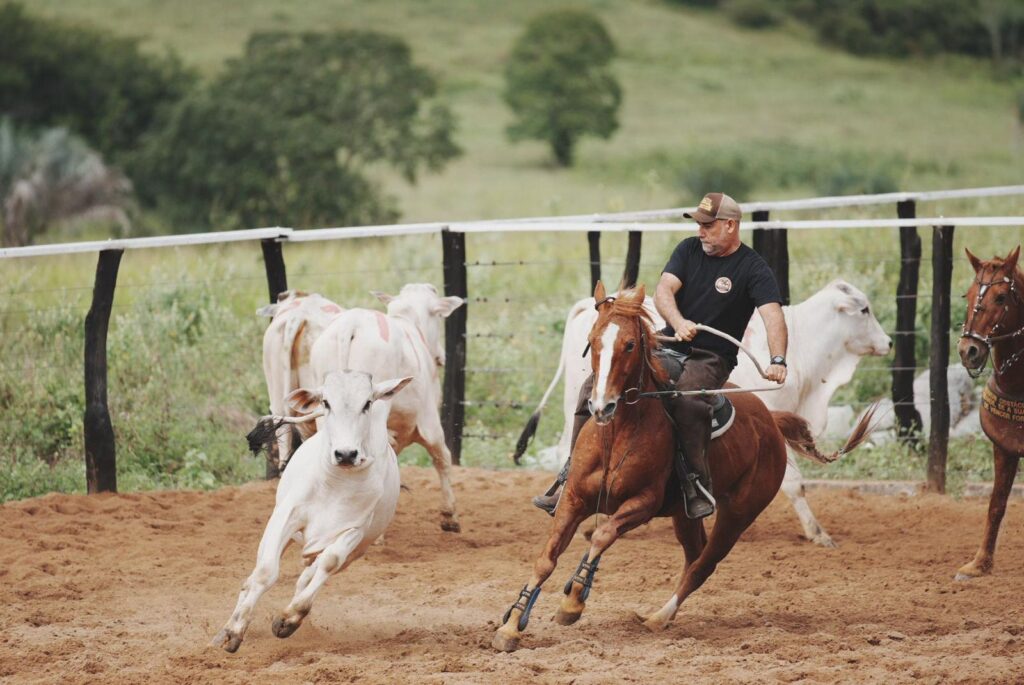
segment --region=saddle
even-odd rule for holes
[[[726,395],[718,394],[712,396],[712,417],[711,424],[712,428],[711,439],[719,437],[729,430],[735,420],[735,408]],[[682,354],[666,348],[658,351],[658,355],[663,367],[668,374],[673,387],[681,374],[688,355]]]

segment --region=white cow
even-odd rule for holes
[[[871,312],[867,296],[846,281],[836,280],[800,304],[783,307],[789,333],[788,374],[784,389],[758,394],[770,410],[793,412],[807,419],[817,436],[826,426],[828,404],[836,389],[850,380],[861,356],[886,354],[892,343]],[[581,386],[592,371],[589,356],[582,356],[589,333],[597,316],[593,298],[585,298],[573,305],[566,320],[559,368],[531,421],[533,425],[565,369],[565,382],[563,398],[564,426],[556,452],[559,465],[568,457],[573,421]],[[791,500],[809,540],[827,546],[835,545],[814,517],[805,499],[802,476],[790,451],[783,490]],[[763,322],[755,313],[744,336],[744,343],[764,366],[769,356]],[[729,380],[740,387],[775,386],[760,378],[749,359],[739,352],[739,363]],[[644,304],[659,328],[665,324],[648,297]],[[521,437],[519,448],[524,448],[525,439]]]
[[[300,542],[306,567],[298,579],[294,596],[282,613],[273,619],[272,630],[277,637],[286,638],[298,628],[310,610],[316,594],[330,576],[352,564],[384,532],[394,515],[401,487],[396,453],[390,443],[387,425],[390,399],[412,380],[407,377],[374,384],[370,376],[360,372],[345,371],[328,374],[318,390],[297,389],[287,399],[295,413],[320,415],[321,429],[298,448],[278,486],[275,505],[260,542],[255,569],[243,585],[233,614],[211,644],[234,653],[240,646],[258,600],[277,580],[281,555],[290,541]]]
[[[445,354],[441,339],[441,322],[465,302],[458,296],[441,297],[431,284],[407,284],[396,297],[376,292],[377,297],[387,303],[387,314],[366,309],[349,309],[335,319],[315,342],[312,349],[312,367],[317,378],[324,378],[330,371],[344,369],[360,370],[376,377],[414,376],[411,386],[394,401],[388,423],[393,445],[398,453],[415,441],[426,448],[439,475],[442,496],[441,527],[447,531],[458,532],[460,528],[456,512],[455,498],[450,483],[451,455],[446,443],[439,414],[442,396],[438,368],[444,364]]]
[[[309,294],[293,289],[279,294],[278,302],[257,309],[257,315],[271,317],[271,322],[265,332],[263,340],[263,365],[270,403],[271,415],[288,416],[285,399],[291,392],[301,387],[314,387],[315,381],[310,363],[310,354],[313,343],[343,310],[339,305],[316,293]],[[293,431],[289,428],[279,431],[275,453],[270,453],[279,470],[284,468],[293,452]],[[315,431],[315,425],[308,423],[295,426],[303,439],[308,439]]]

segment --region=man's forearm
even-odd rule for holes
[[[658,312],[673,329],[677,331],[679,330],[685,318],[677,307],[674,295],[659,288],[655,294],[655,306]]]
[[[765,324],[769,351],[771,356],[785,356],[787,351],[788,343],[788,332],[784,316],[780,305],[767,306],[761,313]]]

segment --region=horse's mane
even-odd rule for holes
[[[648,368],[652,371],[653,379],[658,386],[663,386],[669,383],[668,375],[654,355],[655,351],[661,346],[658,340],[653,320],[650,313],[644,306],[644,298],[635,296],[638,292],[633,288],[621,290],[618,295],[611,303],[611,308],[609,312],[610,316],[621,316],[638,319],[646,342],[644,346]]]

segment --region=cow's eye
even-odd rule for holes
[[[865,315],[869,314],[869,308],[870,307],[866,306],[861,310],[861,313]]]
[[[369,411],[372,402],[371,400],[367,400],[362,409],[362,412],[365,413]]]
[[[631,352],[635,349],[635,345],[636,346],[634,341],[631,341],[626,344],[625,349],[626,352]]]
[[[322,400],[322,404],[324,409],[328,411],[330,411],[330,406],[327,400]]]

